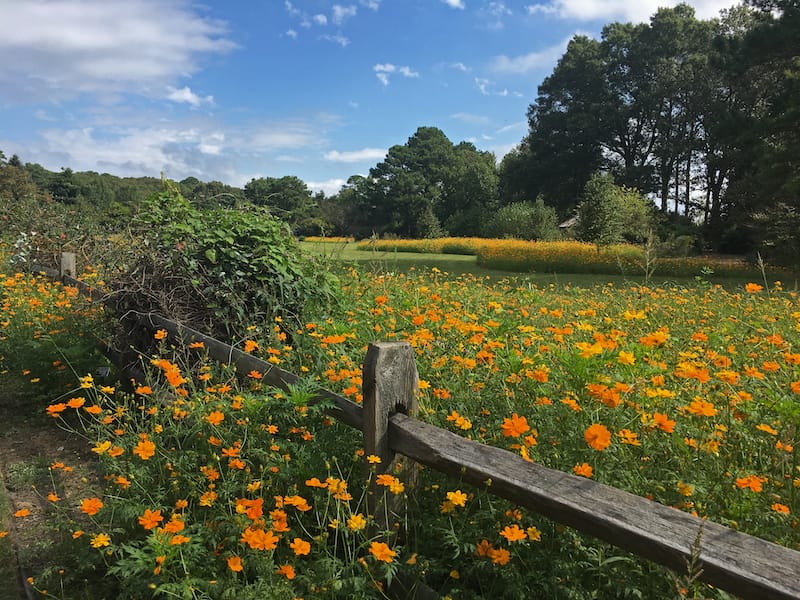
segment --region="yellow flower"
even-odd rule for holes
[[[348,517],[346,524],[348,528],[352,531],[360,531],[366,527],[367,522],[364,516],[360,513]]]
[[[460,491],[461,490],[457,490],[453,492],[447,492],[446,496],[448,501],[452,503],[455,506],[459,506],[464,507],[468,498],[467,494]]]
[[[98,549],[104,547],[109,546],[111,540],[110,536],[104,533],[100,533],[90,538],[90,543],[92,547]]]

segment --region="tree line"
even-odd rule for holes
[[[336,195],[315,194],[296,176],[254,178],[242,188],[190,177],[177,183],[183,196],[200,208],[266,206],[300,235],[435,237],[446,235],[550,239],[560,235],[557,224],[578,215],[574,236],[593,241],[640,241],[648,231],[662,239],[685,237],[697,248],[739,253],[758,251],[777,262],[800,263],[800,25],[800,3],[796,0],[752,0],[721,13],[718,19],[699,20],[689,5],[658,9],[648,23],[610,23],[604,27],[599,40],[576,34],[550,75],[541,84],[527,114],[529,130],[518,146],[497,163],[495,155],[466,142],[454,143],[437,127],[421,127],[403,144],[396,145],[365,175],[353,175]],[[0,154],[0,197],[39,190],[57,202],[89,204],[117,218],[135,209],[136,202],[161,188],[159,178],[130,178],[64,169],[58,173]]]

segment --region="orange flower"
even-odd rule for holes
[[[502,548],[498,549],[493,549],[489,551],[489,556],[494,564],[502,565],[506,565],[510,560],[510,553],[507,549]]]
[[[250,353],[260,348],[259,344],[256,342],[252,340],[246,340],[244,346],[244,352],[246,353]]]
[[[185,523],[179,519],[181,518],[177,514],[173,514],[169,522],[164,525],[164,531],[172,534],[177,533],[181,531],[185,528]]]
[[[638,438],[638,434],[628,429],[621,429],[617,434],[620,438],[622,443],[630,445],[639,446],[640,442]]]
[[[14,516],[18,518],[23,518],[29,516],[30,516],[31,512],[29,509],[25,508],[17,510],[14,514]]]
[[[273,550],[276,548],[279,537],[274,535],[272,531],[266,531],[259,529],[255,529],[248,527],[243,531],[241,538],[241,542],[247,544],[251,549],[258,550]]]
[[[81,407],[85,404],[85,399],[82,397],[76,397],[71,399],[66,403],[69,408],[77,409]]]
[[[141,395],[149,395],[153,393],[153,391],[151,387],[146,385],[140,385],[135,389],[135,393]]]
[[[292,565],[286,564],[287,565],[282,565],[276,570],[276,574],[284,575],[288,580],[294,579],[296,575],[295,570]]]
[[[573,468],[573,472],[577,475],[589,478],[593,477],[593,468],[587,463],[585,462],[581,464],[576,464]]]
[[[97,514],[104,505],[102,501],[96,497],[94,497],[82,500],[80,507],[80,510],[86,514],[91,516]]]
[[[501,428],[505,437],[519,437],[531,429],[524,416],[520,417],[517,413],[513,413],[510,418],[505,418]]]
[[[514,523],[513,525],[507,526],[500,532],[500,536],[504,537],[507,541],[512,542],[518,541],[526,539],[527,535],[524,530]]]
[[[288,545],[293,549],[296,556],[308,555],[310,553],[311,545],[310,543],[300,538],[294,538],[294,540]]]
[[[755,283],[747,283],[745,286],[745,291],[750,294],[754,294],[760,292],[764,289],[763,286]]]
[[[152,511],[150,509],[146,509],[143,515],[138,518],[138,522],[142,525],[144,529],[149,530],[155,528],[159,523],[163,521],[163,517],[160,510]]]
[[[378,561],[389,563],[393,562],[393,557],[396,556],[396,552],[390,549],[386,543],[382,542],[373,541],[370,546],[369,551]]]
[[[170,540],[170,545],[179,545],[190,542],[190,538],[186,536],[180,535],[174,535]]]
[[[243,565],[240,556],[232,556],[227,558],[227,564],[229,569],[234,572],[241,572],[243,569]]]
[[[168,335],[167,331],[163,329],[158,329],[154,334],[154,338],[157,340],[161,340],[165,339]]]
[[[214,411],[207,416],[206,419],[211,425],[218,426],[224,420],[225,416],[221,411]]]
[[[776,512],[783,514],[790,514],[790,510],[789,507],[783,504],[777,503],[775,503],[771,505],[771,509],[775,511]]]
[[[584,433],[584,438],[588,445],[595,450],[602,451],[606,449],[611,443],[611,435],[608,429],[604,425],[595,423],[587,428]]]
[[[750,475],[736,479],[736,486],[742,489],[749,489],[754,492],[761,492],[763,488],[762,483],[766,482],[767,478],[763,476],[751,475]]]
[[[675,421],[669,419],[667,414],[663,413],[654,413],[653,417],[656,427],[668,433],[673,433],[675,425]]]
[[[686,411],[697,416],[715,416],[718,412],[718,411],[713,404],[698,397],[695,397],[688,407],[686,407]]]
[[[147,460],[154,456],[155,452],[155,444],[151,441],[147,439],[141,439],[134,448],[133,453],[141,458],[141,460]]]

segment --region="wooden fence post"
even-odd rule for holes
[[[373,516],[376,525],[371,528],[369,536],[382,538],[392,543],[402,532],[398,529],[406,513],[404,494],[393,494],[388,488],[374,483],[378,474],[387,473],[398,477],[406,488],[406,493],[413,493],[417,477],[416,465],[409,459],[396,455],[390,448],[388,432],[388,420],[391,415],[399,412],[415,418],[418,411],[418,399],[419,381],[413,348],[406,342],[380,342],[369,344],[363,367],[363,428],[366,472],[375,472],[370,482],[367,499],[368,513]],[[398,573],[387,591],[389,599],[434,600],[440,596],[414,576]],[[366,459],[371,456],[378,456],[381,463],[373,464]]]
[[[75,253],[69,252],[61,252],[60,273],[61,277],[68,276],[74,278],[76,277],[76,257]]]
[[[411,461],[397,456],[389,447],[388,420],[391,414],[399,412],[415,417],[418,411],[417,395],[419,386],[413,348],[406,342],[379,342],[369,344],[363,367],[363,428],[365,457],[376,456],[380,458],[380,464],[365,463],[367,471],[374,470],[368,493],[368,512],[374,517],[376,525],[370,533],[377,536],[381,532],[396,531],[395,522],[405,514],[403,494],[391,494],[386,486],[377,486],[375,480],[379,474],[386,473],[399,477],[405,486],[412,489],[416,480],[416,472],[407,466]]]

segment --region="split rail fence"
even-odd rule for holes
[[[612,487],[584,478],[529,462],[512,452],[478,443],[416,419],[418,379],[413,348],[406,342],[383,342],[370,344],[363,365],[363,407],[325,389],[317,395],[334,405],[328,414],[341,422],[363,432],[365,453],[381,456],[381,470],[390,470],[397,454],[468,483],[567,526],[596,537],[632,553],[679,572],[685,571],[697,539],[699,543],[700,580],[744,598],[758,600],[800,600],[800,553]],[[156,314],[140,316],[141,325],[152,330],[165,329],[175,341],[185,344],[201,340],[213,359],[236,367],[241,374],[256,370],[264,374],[262,382],[286,391],[299,377],[218,340]],[[61,280],[99,298],[103,295],[73,278],[75,271],[74,257],[62,257]],[[436,596],[424,585],[409,584],[410,597],[425,598]]]

